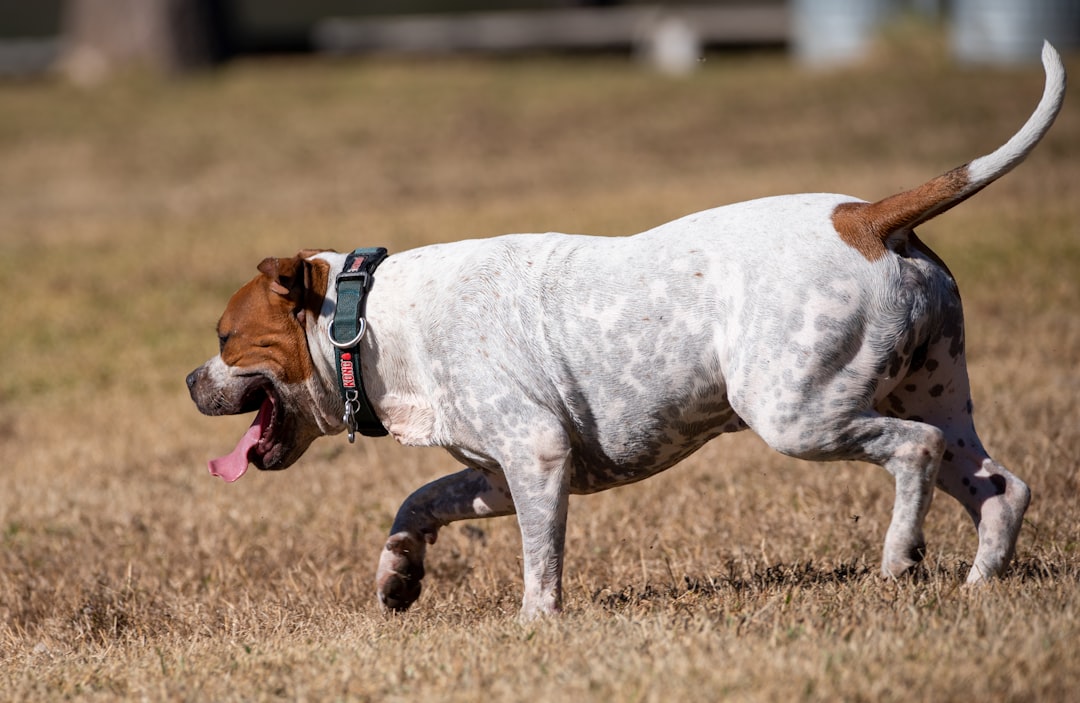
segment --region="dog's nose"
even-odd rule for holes
[[[198,368],[187,375],[186,380],[186,384],[189,390],[189,392],[193,391],[195,385],[197,381],[197,377],[199,370]]]

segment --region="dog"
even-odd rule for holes
[[[426,550],[443,526],[458,520],[518,514],[524,555],[523,618],[560,612],[568,497],[634,483],[671,467],[720,434],[750,428],[780,453],[810,461],[859,460],[883,466],[895,479],[895,504],[884,542],[881,572],[890,579],[909,571],[925,554],[923,526],[935,486],[959,501],[974,520],[979,543],[967,581],[974,584],[1001,574],[1012,558],[1030,496],[1029,486],[987,455],[973,425],[960,294],[947,266],[913,230],[989,185],[1024,160],[1052,125],[1064,99],[1065,75],[1059,55],[1047,42],[1042,55],[1046,78],[1044,93],[1028,122],[999,149],[905,192],[872,203],[836,193],[765,198],[699,212],[631,237],[522,234],[430,246],[395,254],[359,277],[363,287],[348,331],[338,326],[347,255],[319,249],[261,261],[258,274],[231,298],[218,325],[220,352],[186,377],[191,397],[204,415],[258,413],[233,453],[210,463],[211,472],[233,482],[251,465],[278,470],[294,464],[316,437],[356,431],[355,412],[367,407],[377,434],[387,432],[405,446],[442,446],[466,468],[419,488],[403,502],[378,561],[376,592],[385,609],[405,610],[419,597]],[[341,349],[359,322],[351,353]]]

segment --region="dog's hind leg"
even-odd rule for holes
[[[435,542],[438,531],[442,526],[458,520],[514,514],[514,505],[509,489],[501,475],[470,468],[428,483],[409,496],[399,509],[391,529],[391,533],[381,554],[376,576],[376,584],[379,601],[384,607],[394,610],[405,610],[420,596],[426,546]]]
[[[885,577],[898,577],[909,570],[923,559],[926,547],[923,525],[932,501],[933,489],[945,447],[944,434],[937,428],[924,423],[897,420],[893,418],[867,416],[853,422],[843,434],[850,437],[850,443],[839,453],[834,452],[829,458],[867,461],[880,465],[893,475],[895,482],[895,495],[892,517],[885,539],[881,570]]]
[[[968,432],[948,433],[949,441],[939,478],[939,486],[962,504],[975,523],[978,533],[979,546],[972,566],[967,577],[967,583],[975,584],[1001,574],[1012,560],[1026,510],[1030,501],[1030,490],[1025,483],[991,458],[982,447],[972,424]]]
[[[1026,509],[1030,501],[1030,491],[1027,485],[990,457],[983,447],[974,427],[969,389],[963,352],[951,358],[943,356],[940,364],[935,364],[933,355],[926,366],[907,378],[886,401],[895,409],[902,409],[905,416],[922,420],[940,427],[944,434],[946,444],[937,481],[937,486],[962,504],[976,525],[979,543],[975,559],[967,578],[968,583],[978,583],[1002,573],[1012,559]]]
[[[899,576],[921,561],[925,553],[923,525],[932,500],[936,477],[946,442],[940,429],[924,423],[885,417],[870,411],[856,414],[828,414],[824,405],[816,404],[790,415],[776,416],[776,420],[750,426],[774,449],[790,456],[813,461],[851,460],[872,462],[884,468],[895,478],[895,497],[892,518],[886,535],[881,572],[888,577]]]

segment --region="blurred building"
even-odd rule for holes
[[[901,15],[915,13],[948,21],[951,47],[958,60],[978,62],[1036,61],[1043,36],[1065,50],[1080,44],[1080,0],[503,0],[80,0],[0,0],[0,75],[32,75],[61,62],[75,78],[107,73],[113,64],[137,63],[167,72],[212,65],[237,55],[273,52],[324,51],[342,53],[401,52],[436,54],[449,52],[596,51],[631,51],[674,73],[691,69],[704,47],[788,46],[798,61],[811,65],[828,65],[858,59],[881,28]]]

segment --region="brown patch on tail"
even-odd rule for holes
[[[966,165],[948,172],[912,189],[873,203],[852,202],[839,204],[832,214],[832,222],[841,239],[871,262],[885,256],[887,239],[895,232],[913,227],[945,211],[974,194],[978,189],[968,190],[970,182]]]

